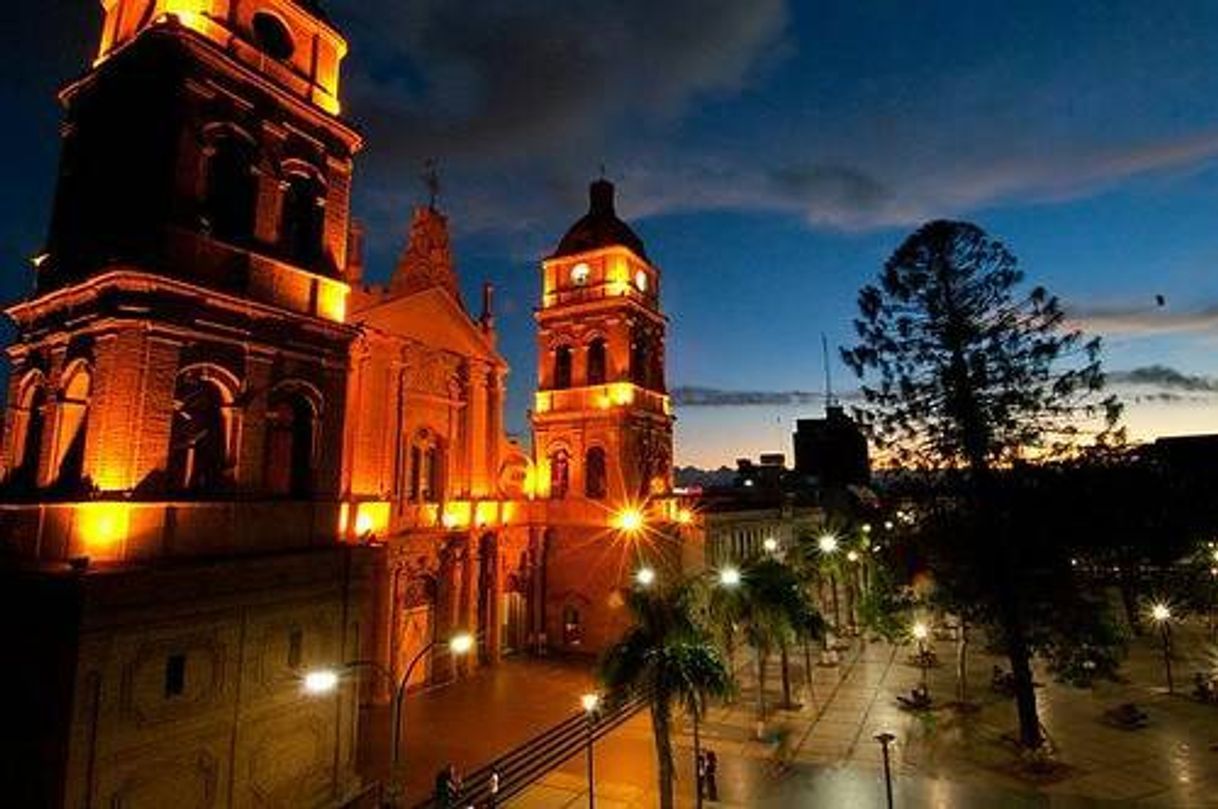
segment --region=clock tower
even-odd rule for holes
[[[613,184],[602,178],[590,184],[590,210],[566,232],[553,254],[542,262],[542,301],[537,311],[539,372],[532,419],[535,457],[535,496],[546,503],[547,641],[569,651],[600,649],[617,635],[625,618],[617,592],[638,569],[674,562],[663,526],[670,516],[673,418],[665,381],[665,341],[667,320],[660,306],[661,273],[649,258],[641,239],[616,214]]]

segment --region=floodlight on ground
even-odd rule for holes
[[[726,587],[734,587],[740,584],[741,578],[741,574],[738,568],[732,566],[728,566],[719,571],[719,583]]]
[[[647,587],[653,584],[656,578],[656,573],[652,567],[645,566],[638,569],[635,574],[635,582],[641,586]]]
[[[310,694],[319,695],[331,692],[338,686],[339,676],[337,671],[326,669],[308,672],[303,679],[303,686],[305,691]]]

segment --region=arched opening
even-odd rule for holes
[[[430,431],[423,431],[417,436],[410,449],[410,500],[418,502],[440,502],[443,498],[445,454],[439,441]]]
[[[284,196],[281,223],[282,247],[289,259],[305,267],[312,267],[318,264],[322,256],[322,243],[324,227],[324,205],[325,189],[319,180],[311,174],[295,173],[290,176]]]
[[[566,450],[560,449],[550,455],[550,499],[564,499],[568,493],[570,479],[569,456]]]
[[[571,387],[572,381],[572,349],[566,345],[555,348],[554,356],[553,389],[566,389]]]
[[[596,338],[589,343],[587,353],[587,385],[603,385],[606,381],[606,367],[607,363],[606,352],[606,341],[602,338]]]
[[[585,461],[585,495],[592,499],[603,499],[607,494],[607,473],[606,454],[604,449],[600,447],[593,447],[587,451]]]
[[[85,442],[87,434],[88,409],[91,390],[91,376],[88,366],[79,361],[66,375],[58,408],[58,456],[56,460],[56,480],[59,484],[70,485],[80,483],[83,478]]]
[[[46,430],[45,413],[48,398],[45,384],[41,375],[36,374],[27,380],[19,399],[13,457],[14,461],[11,483],[20,488],[33,488],[37,486],[42,446]]]
[[[301,391],[291,391],[273,397],[267,416],[266,479],[270,493],[281,496],[306,497],[312,493],[317,416],[314,404]]]
[[[222,240],[238,243],[248,242],[253,237],[257,194],[256,178],[253,172],[254,158],[254,147],[248,140],[231,133],[219,136],[211,145],[207,166],[206,211],[212,234]]]
[[[218,382],[200,371],[182,373],[178,379],[174,394],[174,411],[167,468],[169,486],[175,491],[194,494],[213,492],[220,488],[227,471],[227,435],[225,414],[226,396]]]
[[[643,333],[636,333],[632,339],[631,345],[630,374],[632,382],[641,387],[648,387],[648,380],[650,369],[650,355],[648,339]]]

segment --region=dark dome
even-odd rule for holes
[[[627,224],[617,217],[614,207],[614,185],[605,179],[599,179],[590,185],[590,208],[588,213],[574,224],[565,234],[551,257],[555,258],[572,255],[609,246],[624,246],[636,253],[639,257],[648,260],[642,241]]]

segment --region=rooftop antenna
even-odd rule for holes
[[[607,172],[605,162],[602,161],[599,165],[600,180],[605,180]]]
[[[428,206],[431,210],[435,210],[440,190],[440,181],[437,162],[434,158],[428,158],[425,162],[422,178],[429,197]]]
[[[837,403],[833,394],[831,374],[831,368],[829,360],[829,353],[827,339],[826,335],[822,331],[821,336],[825,382],[825,394],[826,410]]]

